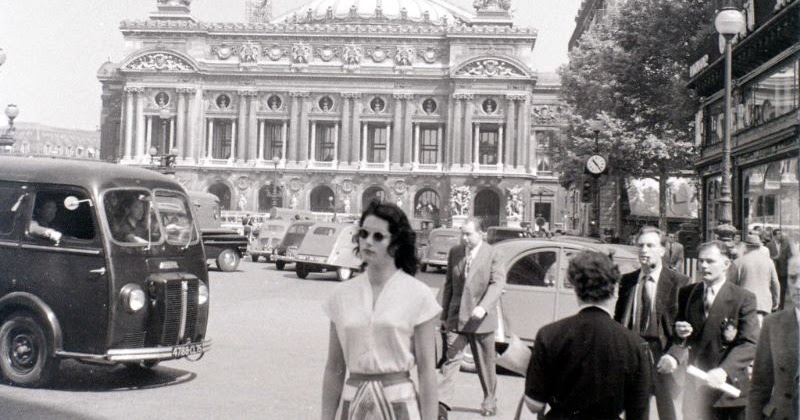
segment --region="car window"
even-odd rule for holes
[[[318,227],[314,229],[313,234],[319,236],[335,236],[336,230],[335,228],[327,227]]]
[[[30,221],[27,234],[31,237],[50,241],[53,230],[61,235],[58,242],[72,239],[83,240],[93,240],[96,235],[95,224],[92,215],[92,206],[88,205],[88,197],[83,192],[61,190],[55,191],[41,190],[36,193]],[[87,200],[80,203],[76,209],[70,211],[64,207],[64,200],[71,195],[79,200]]]
[[[156,207],[158,211],[162,225],[166,233],[167,242],[178,244],[188,244],[197,240],[198,237],[193,225],[192,215],[189,209],[188,203],[183,196],[174,192],[162,191],[156,191]]]
[[[261,231],[267,233],[265,232],[269,232],[280,233],[284,231],[285,227],[284,225],[264,225],[261,227]]]
[[[0,185],[0,234],[7,234],[13,231],[20,207],[24,200],[27,194],[19,189],[4,185]]]
[[[458,241],[458,236],[454,235],[436,235],[432,237],[431,242],[432,245],[445,245],[455,243]]]
[[[557,254],[555,250],[543,250],[532,252],[524,256],[515,262],[508,271],[507,280],[507,284],[528,286],[547,287],[554,287],[558,273]]]
[[[104,198],[106,216],[114,240],[128,244],[143,245],[160,241],[161,233],[157,216],[152,204],[153,200],[149,192],[145,190],[122,189],[120,190],[113,190],[105,193]]]
[[[306,233],[308,229],[308,225],[300,224],[299,225],[295,225],[290,227],[288,231],[288,233],[302,234]]]

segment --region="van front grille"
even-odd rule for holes
[[[156,311],[151,321],[154,333],[150,338],[157,342],[152,344],[168,346],[180,344],[193,339],[197,329],[198,313],[198,279],[190,279],[186,280],[156,281]]]

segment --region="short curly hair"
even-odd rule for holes
[[[570,282],[575,288],[578,298],[582,301],[588,303],[600,303],[613,297],[614,295],[616,286],[620,278],[620,274],[619,270],[610,257],[601,253],[590,251],[585,251],[575,256],[570,262],[568,268],[568,277]]]
[[[416,258],[416,234],[413,230],[407,217],[403,210],[394,204],[390,203],[383,203],[376,200],[372,200],[362,214],[359,223],[359,227],[363,226],[365,220],[368,216],[372,215],[386,221],[389,225],[389,232],[391,235],[391,240],[388,251],[394,256],[395,266],[410,275],[415,275],[417,270],[418,262]],[[360,251],[357,238],[355,236],[353,240],[356,244],[355,254],[360,255]]]

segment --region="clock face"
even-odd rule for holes
[[[606,167],[606,161],[604,157],[599,155],[593,155],[587,160],[586,167],[589,172],[593,174],[600,174],[605,171]]]

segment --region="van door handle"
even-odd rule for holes
[[[96,269],[94,269],[89,271],[89,273],[95,276],[101,276],[105,274],[106,272],[106,268],[104,267]]]

